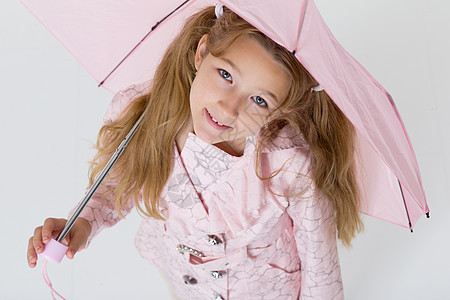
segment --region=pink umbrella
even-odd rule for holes
[[[362,212],[367,214],[411,229],[422,215],[429,213],[417,161],[405,128],[391,96],[337,41],[330,31],[312,0],[221,0],[222,3],[294,54],[303,65],[320,84],[357,129],[359,148],[359,182],[362,193]],[[145,0],[123,1],[99,0],[94,1],[78,0],[20,0],[39,19],[88,71],[99,84],[114,93],[132,84],[150,80],[161,56],[188,16],[204,6],[216,4],[217,0],[176,0],[152,1]]]

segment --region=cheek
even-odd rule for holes
[[[266,109],[255,106],[257,105],[251,104],[244,113],[243,116],[248,127],[259,130],[267,121],[268,112]]]
[[[189,99],[192,112],[193,110],[194,112],[199,104],[200,106],[201,100],[201,89],[199,86],[199,81],[196,79],[195,79],[192,84],[189,96]]]
[[[204,74],[199,73],[192,83],[190,93],[190,98],[191,108],[198,106],[205,105],[207,101],[207,100],[212,98],[212,91],[214,91],[214,87],[212,82],[207,77],[206,79]]]
[[[267,115],[268,115],[267,111],[258,107],[254,106],[253,107],[249,107],[245,110],[240,113],[237,121],[235,130],[243,137],[256,134],[267,122]]]

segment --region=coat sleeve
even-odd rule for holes
[[[117,184],[113,181],[106,178],[99,187],[86,206],[81,213],[80,216],[88,221],[91,226],[91,232],[86,247],[87,247],[92,239],[105,228],[111,227],[121,220],[121,218],[115,209],[114,199],[114,195],[113,191]],[[103,120],[103,125],[116,119],[132,100],[144,93],[142,86],[132,86],[117,93],[113,98],[108,108]],[[122,212],[125,216],[134,208],[134,200],[130,199]],[[75,207],[70,213],[70,216],[75,211]],[[90,188],[88,187],[86,191]]]
[[[293,231],[301,264],[301,287],[300,300],[315,299],[344,299],[340,267],[337,247],[336,232],[336,228],[333,205],[329,199],[315,190],[311,180],[306,176],[297,176],[297,184],[302,186],[304,193],[300,196],[289,198],[287,211],[293,221]],[[304,165],[302,169],[298,174],[305,173]]]

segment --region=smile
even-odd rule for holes
[[[214,128],[218,129],[223,130],[227,129],[232,128],[232,127],[225,125],[216,120],[205,107],[205,116],[209,124],[213,126]]]

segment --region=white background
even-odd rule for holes
[[[365,216],[366,231],[355,239],[351,249],[339,247],[346,299],[450,299],[447,286],[450,282],[450,208],[449,199],[450,141],[449,137],[450,87],[450,2],[446,0],[378,0],[374,1],[348,0],[315,0],[320,11],[339,41],[392,95],[402,116],[417,155],[431,212],[431,219],[421,218],[412,235],[407,229]],[[0,299],[50,299],[50,294],[40,275],[41,263],[33,270],[28,268],[25,255],[28,240],[34,229],[48,216],[64,216],[80,199],[87,184],[88,161],[93,155],[92,144],[95,140],[103,115],[112,96],[109,92],[96,87],[96,83],[75,60],[18,1],[0,1],[0,73],[1,95],[0,124],[0,192],[1,206],[0,229],[1,244],[0,251]],[[57,290],[69,299],[170,299],[168,288],[155,269],[140,257],[134,247],[133,241],[140,217],[134,213],[112,229],[107,230],[94,240],[89,249],[77,255],[75,261],[65,260],[59,265],[50,264],[49,272]]]

